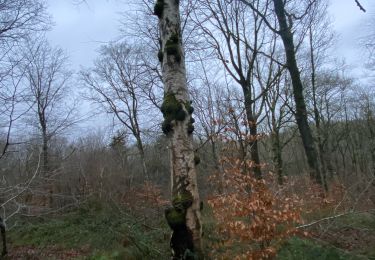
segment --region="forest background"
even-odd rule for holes
[[[199,191],[202,202],[203,250],[208,257],[217,258],[237,257],[258,259],[277,256],[289,259],[343,257],[374,258],[375,141],[374,44],[374,5],[369,2],[343,1],[288,1],[286,6],[287,24],[293,34],[296,58],[301,79],[308,123],[312,136],[311,146],[316,152],[316,169],[306,155],[306,145],[296,120],[297,109],[294,88],[287,66],[281,37],[273,28],[278,28],[271,1],[180,1],[182,28],[181,35],[191,107],[186,105],[186,111],[194,117],[187,126],[189,134],[193,134],[194,153]],[[165,207],[173,202],[170,193],[170,143],[168,139],[174,121],[165,115],[166,97],[163,84],[163,53],[160,48],[155,2],[146,0],[131,4],[124,1],[110,1],[98,3],[87,1],[58,1],[51,3],[34,0],[1,1],[0,56],[0,122],[1,130],[0,153],[0,198],[3,220],[8,229],[10,259],[24,256],[66,258],[151,259],[168,257],[169,229],[163,215]]]

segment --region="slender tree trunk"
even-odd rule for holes
[[[367,118],[366,118],[368,130],[369,130],[369,141],[371,145],[370,146],[371,164],[370,168],[372,172],[372,175],[375,175],[375,135],[374,122],[374,118],[373,111],[371,110],[369,105],[368,104]]]
[[[41,120],[42,132],[42,153],[43,157],[42,166],[42,173],[43,177],[47,179],[47,182],[48,196],[46,199],[47,201],[45,202],[48,206],[52,208],[53,206],[53,193],[54,193],[52,180],[48,179],[51,177],[49,172],[50,170],[49,160],[48,141],[49,143],[48,137],[46,124],[44,120]]]
[[[172,207],[165,210],[165,215],[169,225],[173,231],[170,244],[172,249],[172,255],[174,259],[191,259],[202,258],[202,249],[201,240],[202,232],[200,206],[196,174],[196,168],[194,160],[194,152],[192,132],[194,131],[192,113],[193,111],[188,93],[184,55],[182,44],[181,29],[179,9],[179,1],[173,0],[157,0],[154,10],[155,14],[159,17],[159,27],[161,43],[161,51],[158,56],[162,61],[162,71],[164,87],[164,100],[161,108],[164,118],[162,129],[169,139],[170,145],[170,161],[171,181]]]
[[[140,136],[138,136],[137,139],[137,146],[140,154],[142,166],[142,170],[143,176],[145,176],[147,180],[150,180],[150,177],[147,169],[145,155],[143,144]]]
[[[280,136],[278,131],[274,131],[271,136],[272,144],[273,157],[273,161],[275,166],[275,171],[277,175],[278,179],[278,183],[281,185],[283,184],[283,165],[282,154],[282,150],[280,142]]]
[[[224,190],[224,175],[221,165],[220,167],[219,157],[217,153],[216,143],[217,142],[211,139],[211,149],[213,157],[214,168],[217,174],[218,174],[219,180],[218,192],[219,194],[223,194]]]
[[[259,152],[258,145],[258,140],[257,125],[256,120],[253,120],[249,122],[250,126],[250,134],[251,138],[250,145],[250,150],[251,158],[255,165],[254,166],[254,174],[256,178],[261,179],[262,177],[261,167],[260,162]]]
[[[150,176],[149,176],[146,163],[144,151],[143,153],[142,151],[141,156],[142,168],[143,174],[146,178],[146,179],[150,180]]]
[[[242,169],[241,168],[242,173],[247,173],[247,164],[245,163],[247,159],[248,150],[248,146],[247,142],[244,138],[240,124],[241,124],[239,120],[240,120],[236,115],[234,110],[230,112],[230,116],[232,117],[234,129],[235,129],[235,134],[237,138],[237,143],[236,141],[235,145],[236,153],[237,151],[239,157],[242,161],[244,163]]]
[[[244,87],[243,85],[243,89],[245,100],[245,104],[246,114],[249,126],[250,133],[250,137],[251,139],[249,143],[250,147],[250,151],[251,159],[254,163],[254,169],[253,167],[255,177],[259,179],[262,178],[262,174],[261,170],[258,145],[257,128],[257,120],[254,115],[252,107],[253,103],[252,96],[251,98],[250,93],[245,85]]]
[[[296,106],[296,111],[295,115],[297,123],[302,140],[310,171],[310,175],[317,183],[322,184],[322,182],[319,159],[314,143],[314,141],[310,127],[308,123],[308,119],[305,100],[303,93],[303,85],[300,76],[300,72],[297,65],[295,49],[293,37],[290,26],[287,23],[284,2],[283,0],[273,0],[275,12],[276,13],[279,25],[279,34],[281,37],[284,45],[286,56],[287,66],[291,77],[293,88],[293,93]]]
[[[46,175],[48,174],[49,168],[49,163],[48,159],[49,155],[48,154],[48,139],[46,127],[42,124],[42,153],[43,157],[42,165],[42,169],[44,177],[48,177]]]
[[[316,73],[315,58],[313,46],[313,36],[311,27],[310,25],[309,32],[310,53],[311,71],[311,75],[312,93],[313,103],[314,117],[316,129],[316,134],[318,146],[318,150],[321,166],[321,176],[323,184],[325,191],[328,191],[328,187],[326,175],[327,169],[325,161],[324,148],[322,140],[321,120],[317,103],[316,84]]]

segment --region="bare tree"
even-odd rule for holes
[[[293,122],[294,123],[292,119],[293,115],[291,108],[292,104],[290,92],[290,80],[284,72],[274,83],[267,92],[266,96],[267,112],[266,110],[267,123],[270,133],[271,148],[273,157],[272,158],[274,167],[274,171],[277,175],[279,184],[283,184],[284,168],[284,164],[282,154],[284,147],[295,137],[293,132],[290,137],[283,137],[282,132],[285,129]],[[279,69],[283,69],[280,66]]]
[[[286,65],[289,71],[291,78],[293,89],[294,102],[296,107],[295,116],[303,144],[309,167],[310,167],[310,177],[320,184],[324,184],[321,175],[320,160],[316,149],[312,132],[308,122],[308,117],[304,93],[304,89],[299,68],[297,64],[296,51],[297,51],[294,38],[293,25],[293,21],[299,21],[307,15],[316,1],[312,1],[308,2],[305,8],[301,11],[297,9],[296,13],[286,10],[286,3],[282,0],[272,0],[274,13],[276,15],[279,29],[276,29],[272,22],[268,19],[269,12],[264,13],[257,7],[258,1],[237,0],[244,3],[248,6],[261,17],[263,22],[265,22],[269,29],[281,37],[284,47],[286,59]],[[293,1],[288,4],[295,4]]]
[[[328,186],[326,176],[327,168],[330,162],[330,161],[327,157],[329,156],[324,149],[322,129],[321,125],[322,121],[318,105],[318,99],[317,88],[319,88],[317,80],[317,74],[319,73],[319,69],[327,60],[327,51],[332,45],[333,37],[332,30],[330,30],[330,21],[327,16],[327,12],[328,4],[324,1],[317,0],[315,4],[308,15],[308,36],[310,71],[311,98],[312,102],[313,118],[315,122],[317,148],[321,164],[321,171],[322,179],[325,189],[328,190]]]
[[[368,33],[362,38],[360,43],[365,47],[366,54],[368,55],[368,59],[366,63],[365,62],[366,67],[369,71],[370,76],[374,79],[375,75],[374,73],[375,71],[375,31],[373,27],[373,25],[375,21],[375,16],[373,16],[368,20],[366,28],[368,29]]]
[[[222,69],[212,65],[216,63],[213,63],[200,59],[199,63],[195,69],[194,74],[198,75],[198,79],[194,81],[192,93],[193,103],[195,108],[194,110],[197,120],[197,131],[196,136],[200,139],[200,144],[196,151],[198,151],[208,144],[212,156],[210,160],[205,161],[205,164],[211,166],[215,172],[215,174],[219,174],[219,178],[223,178],[223,173],[219,163],[220,161],[219,153],[220,151],[218,143],[219,136],[223,131],[226,125],[223,119],[222,110],[225,110],[222,100],[225,96],[224,91],[220,86],[220,80],[217,76]],[[219,193],[223,192],[221,182],[218,188]],[[199,156],[196,160],[200,161]]]
[[[200,217],[200,205],[197,182],[196,169],[194,158],[194,151],[192,134],[194,130],[192,114],[193,110],[191,106],[187,85],[186,75],[184,50],[182,44],[182,37],[180,13],[179,9],[180,5],[180,1],[170,0],[159,0],[155,2],[154,13],[159,17],[159,30],[161,42],[161,53],[160,58],[162,65],[162,72],[164,87],[164,100],[161,108],[164,118],[163,127],[163,131],[169,139],[170,143],[170,160],[172,203],[173,207],[167,209],[165,213],[168,223],[173,231],[171,239],[171,246],[173,253],[173,258],[177,259],[202,258],[202,246],[201,242],[202,228]]]
[[[22,117],[28,111],[29,107],[19,108],[22,103],[24,103],[24,90],[21,85],[23,75],[19,75],[17,70],[13,69],[8,72],[7,76],[0,81],[0,104],[2,104],[0,111],[0,127],[6,129],[4,135],[4,140],[1,140],[0,151],[0,159],[2,159],[6,154],[10,146],[17,143],[11,140],[11,132],[14,125],[16,121]]]
[[[149,112],[153,104],[149,101],[149,97],[152,96],[152,85],[149,80],[149,70],[145,63],[142,48],[131,46],[124,42],[122,43],[113,43],[103,47],[100,52],[100,58],[96,60],[93,70],[82,71],[81,76],[84,82],[92,92],[89,98],[96,103],[100,104],[107,112],[114,115],[121,125],[129,130],[135,139],[142,163],[143,175],[149,178],[146,164],[144,143],[143,142],[145,122],[153,115]]]
[[[258,147],[258,125],[261,121],[260,117],[265,104],[264,95],[269,85],[274,79],[268,76],[275,76],[267,71],[268,65],[272,67],[273,59],[263,59],[262,55],[271,56],[275,49],[275,42],[265,30],[265,25],[258,13],[250,10],[242,3],[238,1],[229,3],[225,0],[218,0],[216,1],[200,1],[201,6],[196,10],[196,26],[202,31],[202,35],[207,41],[207,47],[212,48],[215,53],[227,72],[240,87],[242,89],[244,106],[246,111],[247,122],[251,137],[248,144],[250,151],[250,155],[255,164],[254,168],[255,176],[261,177],[260,161]]]
[[[296,52],[291,28],[292,24],[287,22],[287,18],[285,6],[282,0],[273,0],[275,11],[279,24],[279,34],[281,37],[284,45],[288,69],[290,73],[293,86],[293,90],[296,108],[296,119],[302,139],[309,165],[312,171],[311,175],[318,183],[322,184],[321,169],[320,170],[319,160],[311,130],[308,122],[305,99],[303,93],[303,85],[300,77],[300,73],[296,59]],[[307,7],[306,12],[310,11]]]
[[[61,133],[69,127],[76,121],[73,120],[74,112],[74,102],[68,99],[69,80],[73,74],[67,68],[67,57],[61,49],[57,48],[53,48],[44,40],[32,45],[30,45],[26,54],[26,61],[25,66],[27,82],[29,87],[29,103],[32,104],[32,110],[35,115],[42,142],[42,160],[41,169],[42,173],[46,178],[50,177],[52,168],[49,162],[49,142],[56,135]],[[50,190],[50,203],[52,203],[52,190]]]
[[[49,18],[46,13],[46,7],[44,2],[37,0],[16,0],[12,1],[2,0],[0,3],[0,90],[0,126],[6,128],[5,139],[0,148],[0,158],[3,158],[9,147],[15,143],[11,140],[12,128],[17,120],[22,117],[27,108],[23,110],[20,105],[23,101],[23,90],[21,82],[21,78],[24,76],[24,72],[19,66],[24,57],[20,53],[26,39],[32,34],[36,34],[49,28]]]
[[[7,0],[0,0],[0,41],[1,47],[12,47],[15,43],[25,39],[27,37],[33,32],[44,31],[49,28],[49,18],[45,11],[46,11],[46,6],[44,2],[39,0],[15,0],[11,1]]]

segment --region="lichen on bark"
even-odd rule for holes
[[[202,259],[202,247],[201,243],[202,229],[200,217],[200,204],[196,174],[196,167],[194,157],[194,148],[192,134],[194,130],[194,120],[192,117],[193,109],[190,101],[186,78],[186,71],[184,59],[184,52],[181,37],[181,25],[179,11],[179,1],[175,0],[163,0],[163,7],[161,15],[159,14],[160,49],[163,57],[160,57],[162,70],[162,77],[164,85],[164,91],[165,95],[161,109],[164,119],[162,126],[163,133],[166,133],[169,140],[170,154],[171,188],[171,197],[172,205],[165,212],[165,216],[169,225],[173,231],[170,245],[171,245],[173,259]]]

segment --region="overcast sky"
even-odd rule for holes
[[[129,11],[129,6],[125,3],[135,3],[131,0],[87,0],[88,4],[74,5],[75,0],[49,0],[49,11],[54,21],[55,25],[47,35],[51,43],[65,49],[70,57],[72,68],[77,71],[82,67],[91,67],[93,61],[97,56],[97,50],[101,45],[110,41],[118,39],[120,35],[122,13]],[[333,55],[340,59],[344,58],[353,69],[351,71],[357,71],[356,75],[361,75],[361,67],[363,64],[363,52],[358,42],[361,35],[366,34],[369,28],[366,24],[375,13],[373,0],[360,0],[368,12],[362,13],[356,5],[354,0],[331,0],[331,5],[329,11],[332,16],[334,29],[340,35],[335,49]],[[111,122],[110,118],[103,116],[96,116],[90,120],[80,125],[76,135],[80,136],[82,132],[93,131],[99,127],[105,131],[112,131],[110,126]],[[97,109],[87,102],[80,102],[80,112],[86,113]]]
[[[55,25],[52,30],[48,33],[48,37],[54,45],[58,45],[67,51],[71,58],[72,65],[75,69],[79,69],[80,65],[87,67],[91,65],[93,59],[97,56],[96,51],[101,44],[116,39],[119,35],[121,13],[127,11],[126,1],[122,0],[89,0],[86,4],[76,5],[74,0],[51,0],[49,3],[49,11],[52,15]],[[349,64],[356,66],[360,66],[363,60],[359,46],[358,40],[369,28],[366,24],[375,13],[373,0],[360,0],[368,12],[362,13],[356,5],[354,0],[331,0],[331,5],[329,10],[333,19],[333,24],[336,31],[340,36],[335,51],[337,56],[345,58]]]
[[[375,23],[375,5],[374,0],[359,0],[368,11],[364,14],[356,5],[354,0],[331,0],[331,5],[329,11],[333,18],[333,25],[335,30],[340,36],[337,43],[336,55],[344,57],[348,63],[354,66],[359,67],[363,66],[364,56],[365,54],[360,44],[360,39],[369,33],[371,19]],[[373,25],[371,30],[375,30],[375,26]]]
[[[119,13],[124,5],[120,1],[112,0],[91,0],[88,5],[84,4],[78,5],[74,4],[74,0],[54,0],[49,2],[49,11],[52,16],[55,26],[47,35],[52,44],[60,46],[67,51],[75,68],[79,68],[80,65],[87,66],[91,64],[92,60],[96,55],[96,51],[99,46],[119,36],[120,21],[121,15]]]

